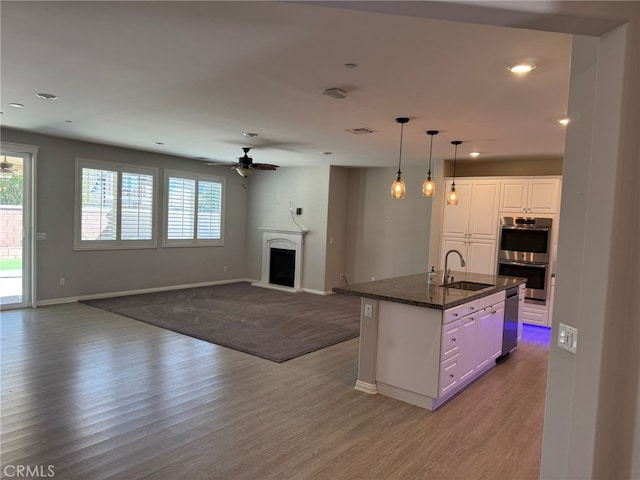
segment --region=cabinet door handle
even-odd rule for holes
[[[450,378],[454,378],[454,374],[450,374]]]
[[[456,317],[459,315],[456,313],[454,313],[453,316]]]
[[[456,338],[454,336],[452,339],[452,342],[456,342]]]

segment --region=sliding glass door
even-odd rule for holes
[[[32,176],[35,154],[34,147],[8,144],[3,143],[0,155],[0,309],[6,309],[32,306],[32,197]]]

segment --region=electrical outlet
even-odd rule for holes
[[[373,315],[373,309],[371,304],[365,304],[364,307],[364,316],[367,317],[372,317]]]
[[[60,277],[59,280],[59,286],[65,286],[65,279],[64,277]]]
[[[229,267],[226,263],[224,266],[224,272],[228,272],[229,271]]]
[[[340,273],[339,276],[340,280],[344,280],[345,279],[345,275],[344,273]]]

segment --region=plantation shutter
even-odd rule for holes
[[[169,177],[168,184],[168,206],[167,237],[170,240],[183,239],[193,239],[195,226],[195,180],[185,178]]]
[[[121,240],[147,240],[152,239],[153,233],[153,175],[122,172],[122,179],[121,208]]]
[[[199,181],[198,188],[198,198],[197,239],[221,239],[221,222],[222,200],[222,184],[205,181]]]
[[[81,209],[81,240],[116,240],[117,211],[117,171],[89,168],[82,168]]]

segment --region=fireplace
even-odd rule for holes
[[[295,270],[295,250],[276,248],[270,248],[270,255],[269,283],[294,288]]]
[[[253,285],[299,292],[303,287],[303,280],[302,275],[304,239],[306,231],[264,227],[258,227],[263,232],[262,251],[262,266],[261,281]]]

